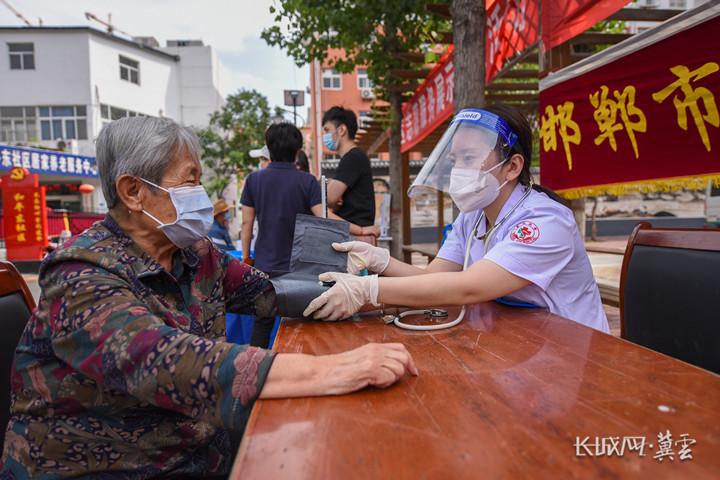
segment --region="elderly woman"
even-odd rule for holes
[[[344,394],[371,385],[386,388],[407,373],[418,374],[410,355],[401,344],[370,344],[337,355],[276,354],[257,348],[225,342],[225,311],[240,312],[264,317],[276,315],[275,295],[266,275],[220,252],[205,237],[212,222],[213,208],[201,183],[198,141],[192,132],[166,119],[136,117],[119,120],[105,127],[96,142],[102,188],[110,210],[109,216],[49,255],[40,270],[41,298],[17,348],[12,375],[12,416],[6,433],[1,476],[20,478],[57,478],[90,475],[131,479],[228,475],[235,449],[230,440],[234,432],[242,432],[255,399]]]

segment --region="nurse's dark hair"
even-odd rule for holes
[[[532,178],[530,170],[531,165],[533,133],[529,122],[524,114],[514,107],[502,104],[496,104],[483,107],[483,109],[497,115],[505,120],[509,126],[519,137],[511,149],[504,144],[503,139],[499,138],[497,147],[504,158],[509,158],[515,154],[519,154],[523,156],[524,160],[523,168],[518,178],[519,182],[523,185],[530,185]],[[550,189],[533,182],[533,189],[539,192],[545,193],[550,198],[566,206],[569,206],[567,201],[562,198],[556,193]]]

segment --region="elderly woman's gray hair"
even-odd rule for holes
[[[182,126],[169,119],[146,117],[128,117],[113,122],[105,126],[100,133],[96,145],[98,169],[104,195],[109,209],[117,206],[118,198],[115,182],[120,175],[129,175],[143,178],[158,185],[177,153],[186,152],[199,160],[200,147],[197,137],[191,129]]]

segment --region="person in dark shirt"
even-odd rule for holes
[[[242,211],[242,250],[246,261],[249,257],[253,221],[256,217],[258,221],[258,234],[255,244],[254,257],[254,267],[269,274],[276,272],[287,272],[289,268],[296,214],[314,214],[313,210],[321,212],[321,193],[319,183],[312,175],[298,170],[294,163],[297,151],[301,149],[303,140],[300,131],[290,123],[279,123],[269,127],[266,132],[266,141],[271,161],[266,168],[252,173],[247,177],[241,197]]]
[[[322,120],[324,133],[323,142],[329,150],[338,152],[341,158],[335,177],[328,183],[328,204],[338,216],[352,223],[362,226],[373,226],[375,218],[375,201],[371,168],[369,159],[364,152],[355,145],[354,138],[357,131],[357,119],[354,112],[335,105],[325,113]]]

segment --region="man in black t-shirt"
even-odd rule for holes
[[[329,182],[327,199],[329,207],[339,216],[352,223],[362,226],[370,226],[374,224],[375,216],[375,201],[372,174],[369,160],[365,153],[355,145],[354,140],[357,129],[357,119],[354,112],[335,105],[324,114],[322,121],[324,134],[323,143],[329,150],[339,152],[341,159],[335,177]]]

